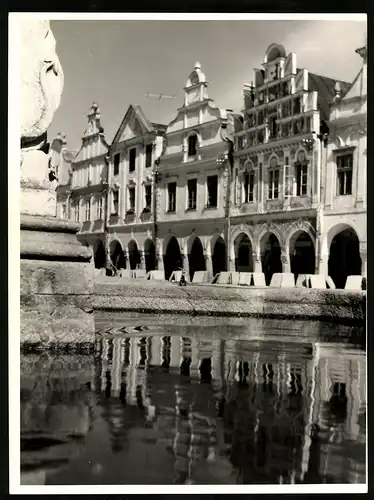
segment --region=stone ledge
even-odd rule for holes
[[[174,313],[196,315],[235,316],[252,316],[290,318],[309,318],[359,324],[365,324],[366,318],[366,292],[352,292],[340,290],[286,289],[262,288],[231,286],[217,286],[213,285],[201,286],[190,285],[183,287],[165,282],[161,283],[154,283],[147,281],[139,282],[135,280],[118,282],[109,284],[107,280],[98,280],[94,287],[94,310],[105,310],[135,311],[151,313]]]
[[[57,219],[56,217],[49,217],[34,215],[25,214],[21,214],[21,229],[26,230],[38,231],[51,232],[59,232],[76,234],[80,228],[80,224],[74,222],[61,219]]]

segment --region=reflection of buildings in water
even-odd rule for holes
[[[331,475],[335,477],[340,476],[341,482],[363,482],[365,475],[364,467],[359,456],[361,452],[355,457],[354,449],[366,442],[365,433],[365,422],[362,422],[362,416],[366,416],[366,383],[365,379],[366,367],[366,357],[364,352],[352,349],[345,349],[340,345],[316,343],[314,347],[315,383],[315,391],[313,397],[313,410],[310,417],[313,426],[317,424],[326,436],[327,442],[320,443],[320,469],[323,476]],[[349,440],[353,456],[347,457],[342,442]]]
[[[330,346],[317,344],[315,348],[255,341],[203,339],[194,337],[155,337],[105,340],[102,353],[102,391],[108,391],[108,373],[112,397],[124,391],[127,404],[136,406],[148,399],[157,409],[159,423],[164,419],[175,456],[175,482],[188,482],[193,474],[194,467],[200,458],[207,458],[214,447],[231,448],[231,462],[240,471],[242,482],[321,482],[330,470],[336,476],[331,454],[333,443],[323,444],[326,426],[331,427],[330,440],[335,441],[337,433],[345,433],[352,441],[360,438],[359,415],[365,411],[365,356],[350,350],[340,354]],[[222,405],[225,425],[221,432],[217,430],[217,420],[211,405],[215,398],[217,406]],[[212,383],[192,387],[185,382],[199,380]],[[158,390],[168,380],[166,392],[162,397]],[[347,408],[339,416],[339,399]],[[168,417],[160,409],[169,405]],[[349,476],[351,482],[357,481],[357,474]],[[166,373],[161,380],[156,374]]]

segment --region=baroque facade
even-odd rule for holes
[[[158,205],[158,260],[159,268],[164,269],[166,280],[173,271],[183,266],[191,279],[195,271],[205,270],[212,276],[226,268],[226,250],[224,230],[225,222],[225,198],[227,194],[228,170],[228,155],[231,147],[223,132],[225,129],[236,126],[237,118],[232,112],[218,108],[208,94],[208,83],[200,65],[197,61],[184,88],[184,104],[178,109],[176,118],[170,122],[166,130],[165,147],[158,169]]]

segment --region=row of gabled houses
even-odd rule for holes
[[[138,105],[130,105],[111,143],[107,143],[101,123],[99,106],[94,102],[88,114],[88,126],[83,136],[80,150],[73,154],[67,149],[64,137],[59,137],[52,143],[53,161],[58,172],[59,186],[57,190],[58,217],[80,222],[79,241],[93,248],[96,268],[104,267],[109,260],[118,268],[165,269],[166,280],[175,269],[183,266],[192,278],[194,271],[205,270],[211,275],[224,270],[264,272],[267,282],[274,272],[315,273],[330,275],[338,288],[344,287],[347,275],[366,275],[367,255],[366,250],[367,46],[356,51],[362,59],[362,66],[355,80],[350,83],[318,75],[297,67],[296,53],[287,54],[283,46],[273,42],[266,51],[261,69],[255,69],[252,84],[244,86],[244,108],[241,113],[220,109],[208,95],[208,82],[200,64],[196,62],[184,88],[184,102],[176,111],[176,118],[167,125],[150,122]]]

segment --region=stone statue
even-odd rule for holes
[[[56,52],[56,42],[50,27],[48,20],[23,20],[20,25],[21,39],[21,176],[21,185],[23,192],[21,203],[21,211],[25,213],[36,213],[32,206],[37,204],[36,195],[31,190],[39,190],[39,202],[49,205],[51,204],[51,193],[55,191],[56,181],[50,180],[47,135],[47,130],[60,103],[64,80],[62,68]],[[53,207],[44,207],[44,213],[52,215]],[[44,202],[40,196],[40,191],[44,191]],[[45,191],[49,192],[49,196],[46,196]]]

